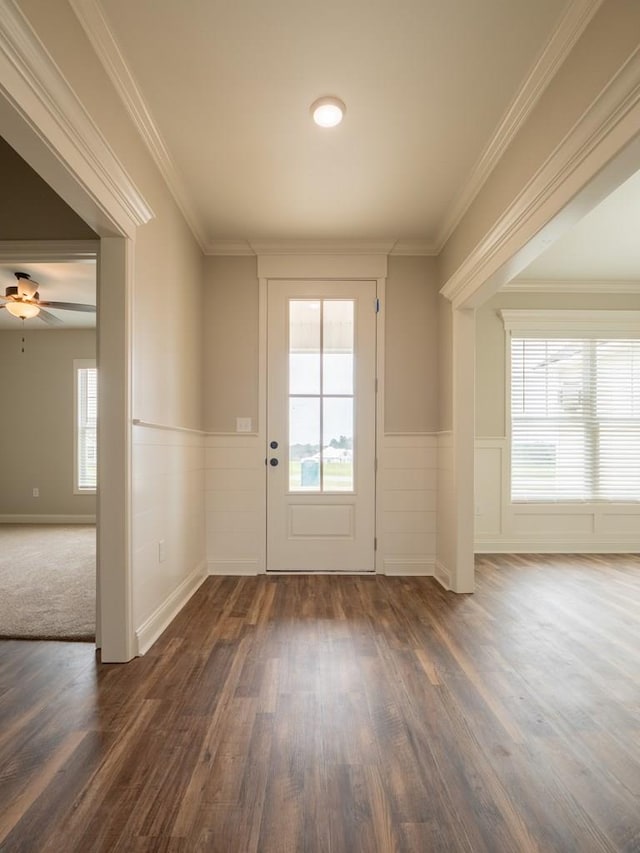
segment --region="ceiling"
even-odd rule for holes
[[[558,240],[517,277],[516,281],[528,280],[555,281],[573,280],[594,281],[640,281],[640,171],[612,193],[568,232]]]
[[[442,245],[487,150],[504,136],[501,123],[565,15],[576,0],[328,0],[245,0],[241,2],[150,0],[84,0],[79,6],[101,8],[108,29],[93,43],[109,53],[107,67],[120,69],[120,86],[146,132],[166,149],[171,176],[204,246],[283,241],[388,241],[429,253]],[[319,130],[310,120],[309,105],[322,95],[338,95],[347,105],[345,121],[335,130]]]
[[[4,294],[6,287],[16,284],[15,271],[27,272],[40,285],[38,290],[41,301],[58,301],[91,304],[96,305],[96,261],[83,260],[74,262],[30,263],[12,264],[0,263],[0,293]],[[24,328],[31,330],[58,329],[77,329],[96,328],[96,315],[92,313],[46,308],[64,324],[53,328],[37,317],[24,321]],[[13,330],[22,330],[23,325],[21,320],[10,315],[5,309],[0,314],[0,329]]]

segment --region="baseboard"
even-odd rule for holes
[[[196,568],[136,631],[137,649],[137,656],[144,655],[185,605],[206,578],[204,561],[196,567]]]
[[[254,560],[226,559],[228,560],[208,560],[208,575],[237,576],[254,576],[261,573],[258,561]]]
[[[7,524],[96,524],[96,515],[37,514],[0,514],[0,524],[6,523]]]
[[[424,557],[414,558],[406,557],[404,558],[388,558],[383,560],[383,573],[388,576],[434,576],[435,562],[434,557]]]
[[[433,574],[436,579],[445,590],[450,591],[451,589],[451,582],[449,570],[442,562],[436,559]]]
[[[601,537],[588,540],[559,538],[524,539],[519,538],[503,538],[492,540],[476,540],[474,547],[475,553],[479,554],[500,553],[546,553],[550,554],[557,553],[640,553],[640,539],[623,539],[616,537],[605,539]]]

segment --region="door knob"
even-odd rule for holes
[[[270,448],[274,450],[278,448],[278,442],[274,440],[270,442]]]
[[[274,457],[269,460],[271,466],[274,467],[278,466],[279,463],[277,458]]]

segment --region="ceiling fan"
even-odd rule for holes
[[[23,272],[15,272],[14,274],[18,281],[17,285],[7,286],[5,292],[5,296],[0,298],[7,300],[0,305],[0,309],[6,308],[8,312],[17,318],[24,320],[38,316],[49,325],[62,325],[62,321],[50,312],[46,308],[95,313],[96,306],[87,304],[51,301],[41,301],[38,291],[39,283],[31,279],[30,274]]]

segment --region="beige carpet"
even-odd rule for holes
[[[90,641],[95,639],[96,538],[94,525],[50,525],[0,524],[0,638],[76,640]]]

